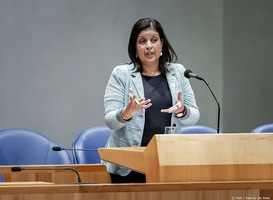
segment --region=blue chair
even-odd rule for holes
[[[251,133],[273,133],[273,123],[271,123],[267,124],[261,125],[252,130]]]
[[[210,134],[215,133],[215,134],[217,133],[217,129],[212,128],[207,126],[201,125],[194,125],[190,126],[181,126],[181,133],[184,134]]]
[[[74,150],[73,153],[75,164],[93,164],[100,163],[101,159],[97,151],[96,152],[97,148],[105,147],[105,145],[112,133],[112,130],[110,129],[106,126],[98,126],[85,130],[78,135],[72,145],[73,150],[74,149],[93,149],[96,151],[86,151]]]
[[[0,182],[4,182],[4,180],[0,171]]]
[[[52,146],[62,146],[55,143],[43,135],[37,132],[31,130],[23,129],[5,129],[0,131],[0,165],[35,165],[58,164],[72,164],[71,158],[68,152],[64,150],[59,152],[52,151]]]

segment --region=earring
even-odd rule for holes
[[[138,54],[136,54],[136,58],[138,58]]]
[[[161,50],[160,56],[162,56],[163,55]]]

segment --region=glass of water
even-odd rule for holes
[[[177,127],[175,126],[167,126],[166,125],[164,134],[176,134],[177,132]]]

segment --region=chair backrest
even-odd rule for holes
[[[0,182],[4,182],[4,180],[0,171]]]
[[[97,148],[105,147],[105,145],[112,133],[112,130],[110,129],[106,126],[98,126],[85,130],[78,135],[72,145],[73,150],[74,149],[93,149],[97,150]],[[80,151],[74,150],[73,152],[74,160],[76,164],[89,164],[100,163],[101,159],[97,151]]]
[[[53,146],[63,146],[53,142],[45,136],[37,132],[31,130],[23,129],[5,129],[0,131],[0,165],[35,165],[58,164],[72,164],[71,158],[68,152],[64,151],[56,152],[52,150]]]
[[[217,130],[213,128],[207,126],[201,125],[193,125],[191,126],[181,126],[181,133],[184,134],[200,134],[205,133],[203,134],[213,133],[217,133]]]
[[[251,133],[273,133],[273,123],[271,123],[267,124],[261,125],[252,130]]]

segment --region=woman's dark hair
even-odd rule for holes
[[[157,31],[161,40],[163,40],[162,52],[162,56],[160,56],[159,61],[159,70],[160,70],[162,74],[166,74],[167,71],[168,73],[168,69],[166,65],[166,62],[173,62],[177,60],[177,56],[174,50],[168,41],[166,37],[162,27],[158,21],[154,19],[150,18],[142,18],[135,23],[132,29],[129,41],[128,48],[128,53],[131,60],[131,63],[133,63],[135,67],[133,68],[138,72],[142,72],[142,67],[141,62],[139,58],[136,54],[136,44],[138,36],[140,32],[146,29],[152,28],[156,31]]]

